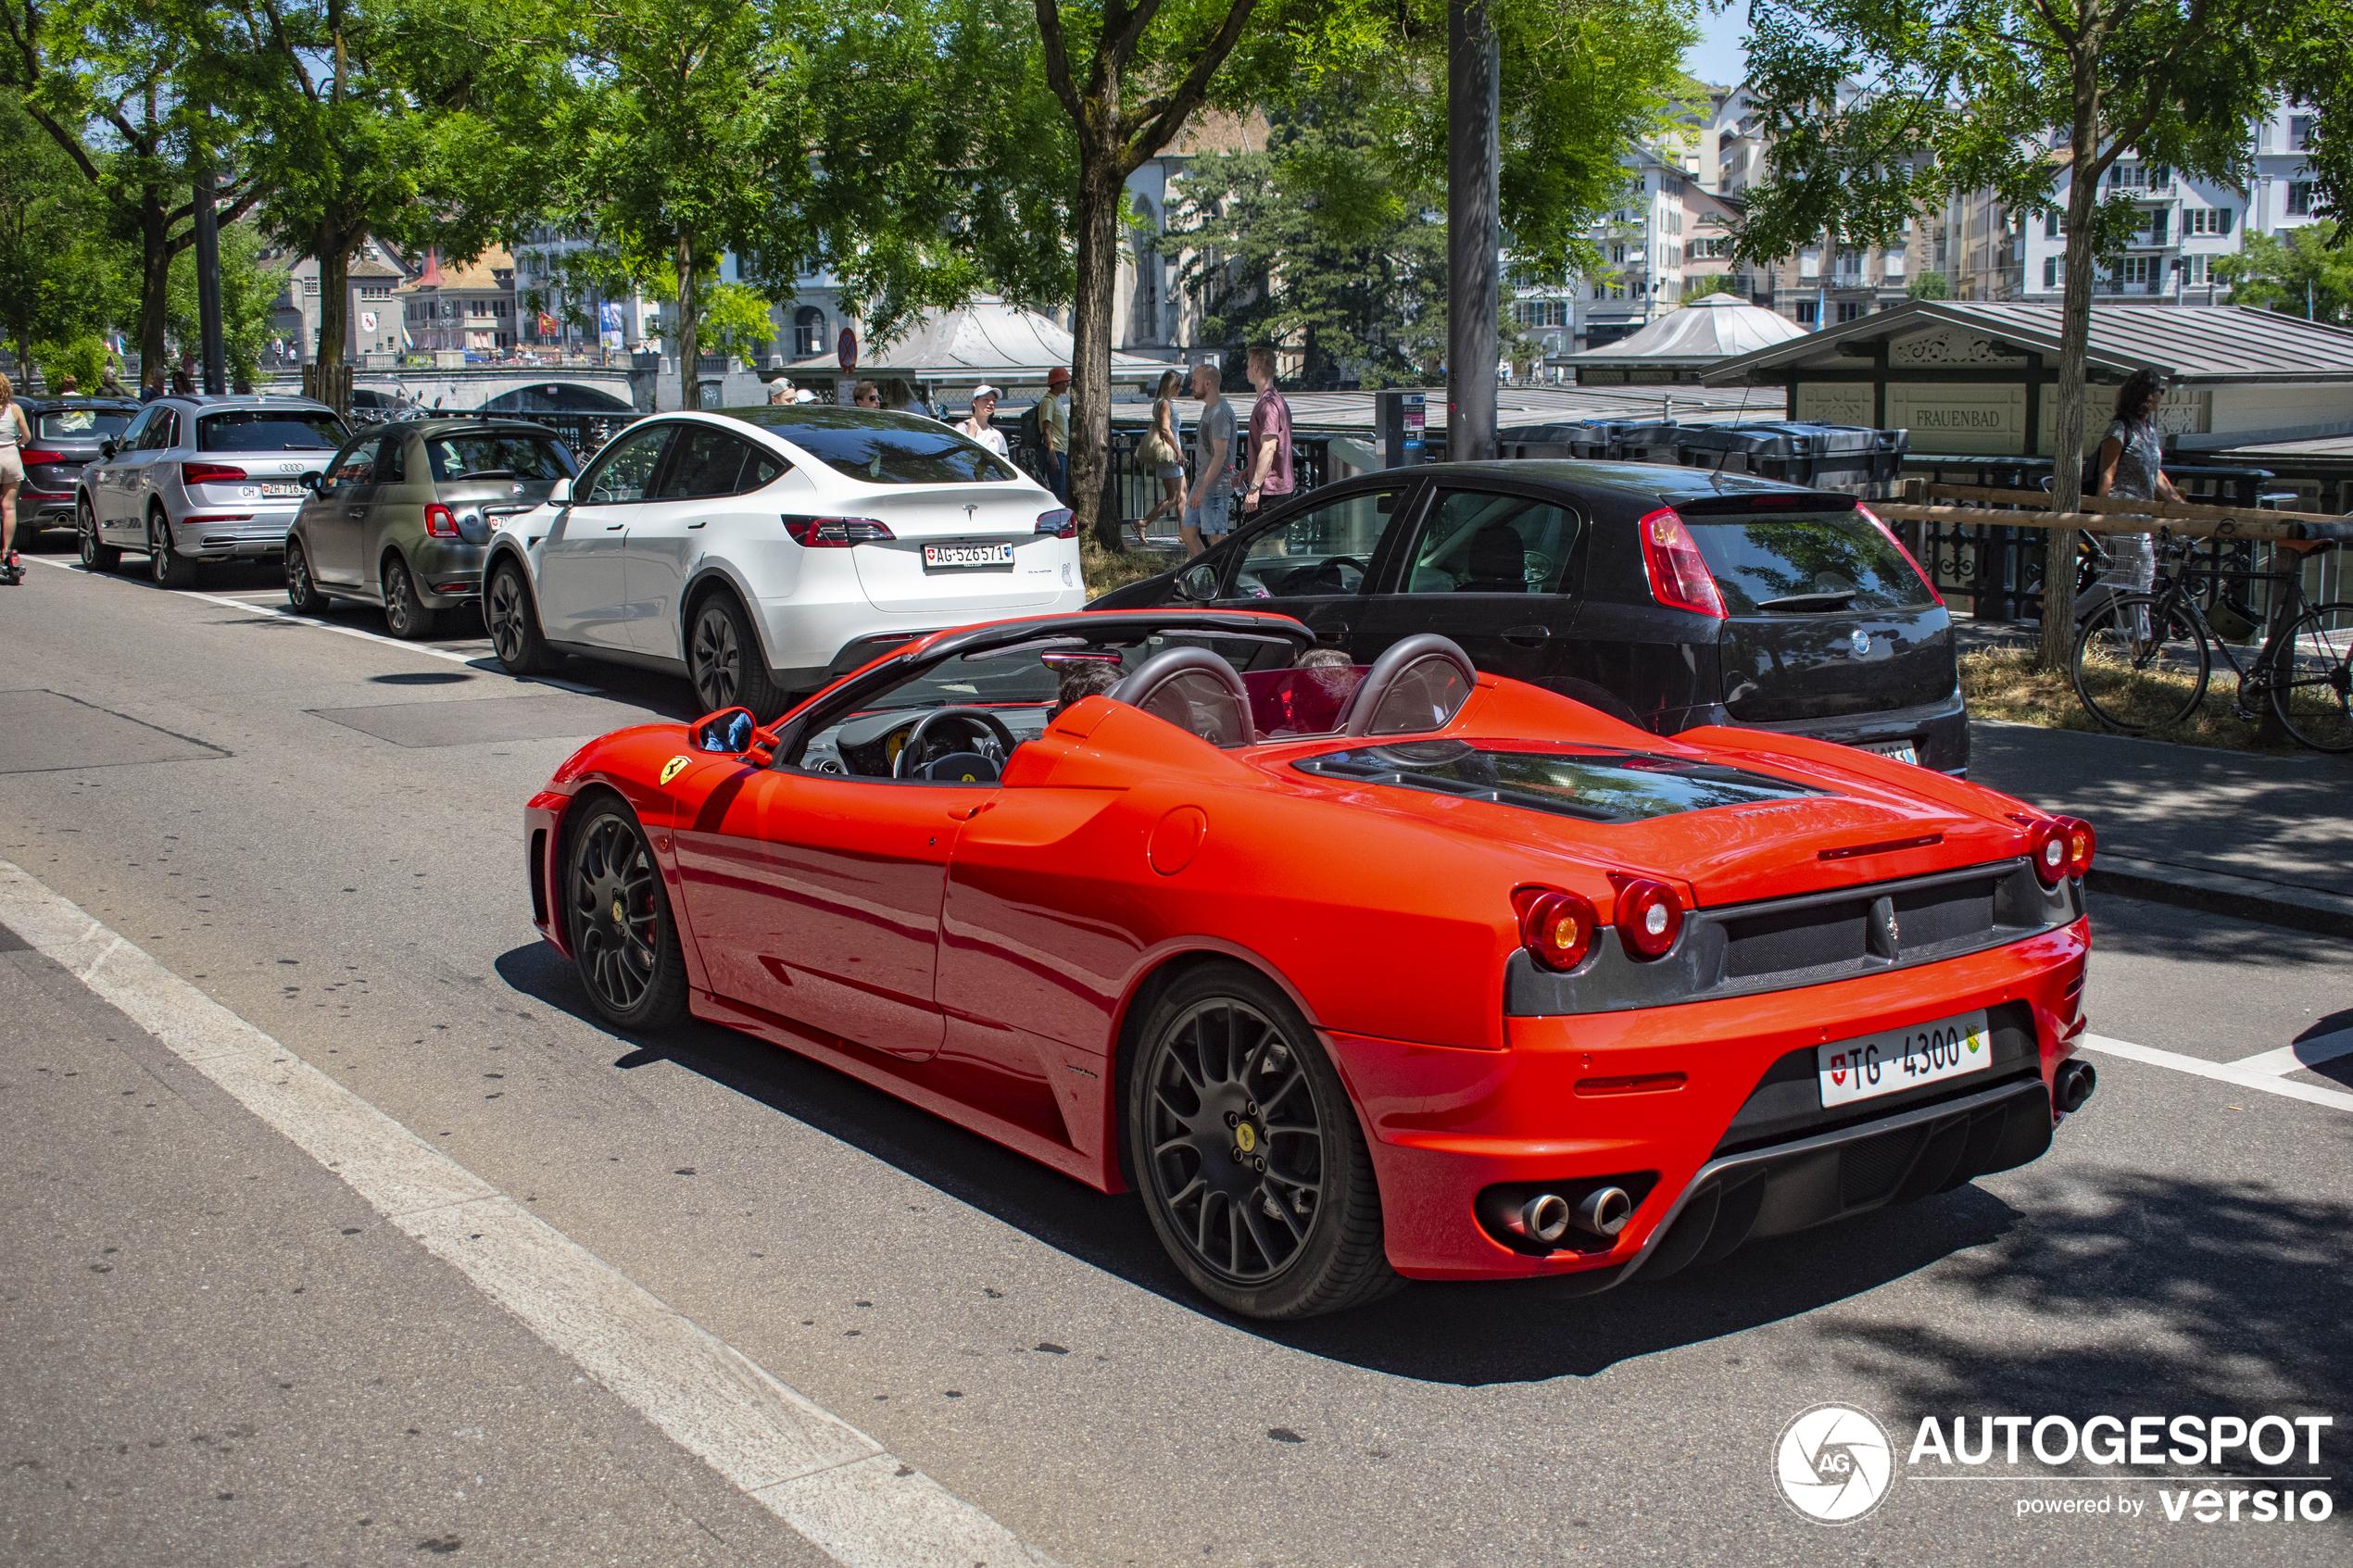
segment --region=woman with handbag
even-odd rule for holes
[[[1138,522],[1139,535],[1148,531],[1151,522],[1164,511],[1181,515],[1185,494],[1185,470],[1182,458],[1182,447],[1173,401],[1182,381],[1177,371],[1173,370],[1164,372],[1156,388],[1152,423],[1138,447],[1139,459],[1162,483],[1164,495]]]

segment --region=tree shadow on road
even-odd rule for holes
[[[1193,1292],[1159,1248],[1136,1195],[1106,1196],[823,1064],[714,1025],[691,1022],[658,1038],[614,1035],[594,1016],[569,964],[544,944],[507,952],[495,966],[510,985],[613,1036],[623,1071],[663,1060],[699,1074],[852,1146],[1077,1259],[1257,1338],[1386,1374],[1468,1386],[1593,1375],[1619,1362],[1810,1314],[1925,1271],[1937,1270],[1940,1309],[1953,1295],[2024,1304],[2060,1327],[2038,1332],[2035,1344],[1993,1351],[1912,1323],[1902,1311],[1870,1328],[1826,1327],[1818,1332],[1855,1355],[1920,1361],[1906,1377],[1945,1400],[1978,1393],[2022,1411],[2025,1387],[2145,1385],[2152,1370],[2130,1347],[2051,1350],[2046,1341],[2120,1310],[2150,1314],[2151,1329],[2213,1346],[2217,1368],[2250,1356],[2283,1366],[2302,1358],[2343,1388],[2353,1347],[2336,1324],[2329,1346],[2314,1348],[2318,1315],[2342,1316],[2344,1237],[2353,1235],[2353,1207],[2281,1200],[2259,1185],[2137,1173],[2068,1175],[2052,1182],[2051,1208],[2022,1210],[1978,1186],[1750,1247],[1714,1265],[1667,1280],[1584,1295],[1573,1282],[1419,1283],[1369,1308],[1292,1324],[1227,1319]]]

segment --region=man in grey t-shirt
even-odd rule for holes
[[[1234,410],[1222,395],[1220,369],[1213,362],[1204,362],[1192,369],[1192,390],[1203,406],[1196,426],[1194,449],[1195,477],[1179,527],[1188,559],[1221,541],[1228,532],[1231,503],[1231,470],[1237,423]]]

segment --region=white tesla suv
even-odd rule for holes
[[[558,655],[576,654],[686,674],[704,710],[741,705],[767,722],[803,694],[924,632],[1001,616],[1080,609],[1087,596],[1073,515],[1019,470],[945,425],[912,415],[812,404],[662,416],[633,424],[608,442],[570,485],[560,484],[546,504],[504,517],[486,551],[484,613],[501,662],[516,674],[540,671]]]

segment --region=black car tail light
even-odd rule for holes
[[[1617,927],[1622,943],[1639,959],[1657,959],[1673,948],[1683,922],[1684,909],[1673,887],[1652,878],[1610,873],[1617,894],[1612,923]]]
[[[1662,605],[1722,620],[1728,617],[1724,602],[1705,560],[1683,521],[1671,508],[1662,508],[1642,518],[1638,524],[1646,575],[1655,599]]]
[[[889,528],[878,520],[845,517],[816,517],[784,514],[781,521],[794,542],[806,547],[848,547],[855,545],[893,540],[896,536]]]
[[[1574,969],[1588,954],[1600,920],[1592,901],[1577,894],[1540,888],[1523,888],[1515,894],[1515,905],[1519,914],[1522,943],[1539,966],[1560,972]]]
[[[1857,505],[1856,511],[1877,528],[1910,567],[1939,607],[1945,603],[1932,581],[1899,537],[1887,524],[1867,507]]]

